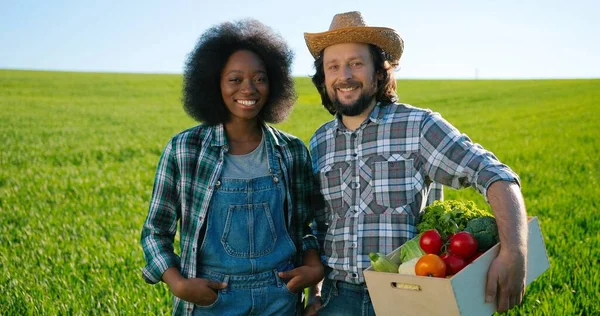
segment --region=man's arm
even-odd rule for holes
[[[520,303],[524,292],[526,272],[527,238],[527,224],[526,213],[522,195],[519,188],[519,180],[517,175],[507,166],[503,164],[491,153],[476,144],[436,113],[431,113],[422,120],[421,130],[420,153],[424,158],[424,168],[429,178],[436,182],[459,189],[470,185],[483,194],[495,215],[499,230],[501,246],[500,253],[492,262],[488,271],[486,294],[486,301],[491,302],[496,300],[498,311],[505,311]]]
[[[497,300],[497,310],[503,312],[522,302],[525,289],[527,260],[527,244],[528,232],[526,211],[522,194],[518,185],[508,181],[496,181],[491,184],[487,191],[487,198],[497,222],[501,248],[499,254],[492,262],[488,271],[486,291],[486,302]]]

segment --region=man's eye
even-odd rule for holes
[[[350,65],[353,67],[359,67],[363,65],[361,62],[355,62]]]
[[[336,70],[340,67],[337,65],[332,65],[327,69],[332,70]]]
[[[240,82],[242,81],[238,78],[230,78],[229,81],[232,82]]]

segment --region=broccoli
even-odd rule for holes
[[[487,216],[473,219],[468,222],[464,230],[470,233],[474,236],[477,241],[479,250],[481,251],[485,251],[493,246],[497,243],[499,239],[498,232],[498,228],[494,217]]]

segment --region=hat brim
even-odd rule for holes
[[[317,59],[322,50],[332,45],[344,43],[361,43],[372,44],[380,48],[390,55],[390,62],[397,63],[403,53],[404,43],[399,34],[393,29],[381,27],[347,27],[319,33],[304,33],[305,42],[312,56]]]

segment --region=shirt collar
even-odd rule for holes
[[[263,133],[265,136],[267,141],[270,141],[274,146],[279,147],[285,146],[287,143],[282,140],[280,141],[279,137],[277,137],[275,133],[275,129],[274,129],[269,126],[264,122],[262,122]]]
[[[210,127],[212,133],[212,137],[211,146],[224,147],[227,143],[224,126],[223,124],[219,124]]]

